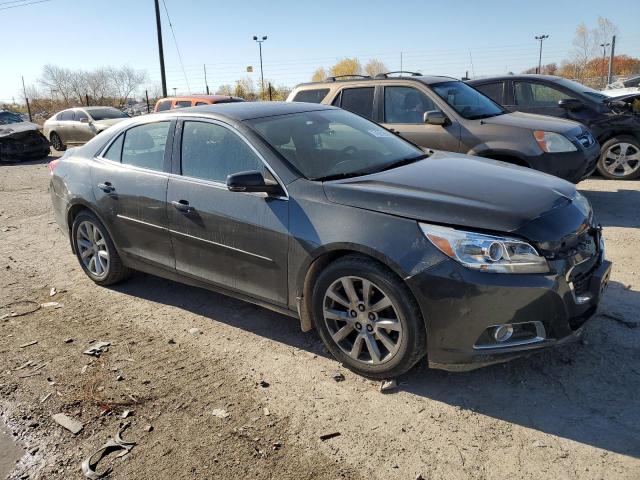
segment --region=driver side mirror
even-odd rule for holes
[[[578,99],[572,98],[568,98],[566,99],[562,99],[558,101],[558,107],[562,108],[569,111],[575,111],[581,109],[584,105],[582,101]]]
[[[280,186],[275,180],[265,179],[262,173],[258,171],[245,171],[232,174],[227,177],[227,189],[233,192],[263,192],[269,195],[277,195],[282,194],[282,190]]]
[[[442,126],[447,124],[449,120],[447,116],[442,112],[437,110],[428,111],[424,112],[423,120],[425,124],[436,125],[440,125]]]

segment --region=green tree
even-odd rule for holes
[[[347,76],[358,75],[362,74],[362,66],[357,58],[353,57],[354,58],[345,58],[336,63],[330,70],[331,76]]]

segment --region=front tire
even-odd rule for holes
[[[597,166],[597,168],[601,175],[609,179],[626,180],[636,179],[640,174],[640,141],[634,137],[626,135],[622,135],[617,137],[612,138],[603,144],[601,148],[601,154]]]
[[[72,237],[77,258],[85,274],[96,283],[103,286],[114,284],[123,280],[130,275],[130,271],[123,263],[108,232],[96,215],[86,209],[75,217],[72,227]]]
[[[390,379],[403,374],[426,354],[426,335],[424,323],[417,304],[408,288],[389,269],[372,259],[357,255],[350,255],[334,261],[319,275],[313,290],[312,302],[314,323],[325,346],[341,363],[354,372],[372,379]]]
[[[50,135],[50,141],[52,145],[53,148],[57,151],[61,152],[66,150],[66,147],[59,136],[56,132],[52,132]]]

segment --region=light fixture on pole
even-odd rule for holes
[[[534,38],[540,42],[539,55],[539,63],[537,71],[538,74],[542,73],[541,68],[542,47],[542,44],[544,40],[549,38],[549,35],[543,34],[544,35],[535,36]]]
[[[261,78],[261,97],[264,98],[264,82],[263,67],[262,54],[262,50],[261,46],[263,42],[267,40],[267,36],[263,36],[260,38],[257,36],[253,36],[253,40],[257,42],[259,45],[260,60]]]

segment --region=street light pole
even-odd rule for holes
[[[542,44],[544,40],[549,38],[549,35],[543,34],[544,35],[535,36],[534,38],[540,42],[539,55],[539,63],[537,71],[538,74],[542,73],[541,70],[541,66],[542,48]]]
[[[157,33],[158,45],[161,76],[161,82],[163,98],[167,96],[167,92],[165,71],[164,58],[162,37],[160,11],[159,4],[158,0],[154,0],[155,6],[156,21]]]
[[[259,45],[260,62],[261,76],[261,96],[264,100],[264,84],[263,67],[262,54],[262,50],[261,46],[263,41],[267,40],[267,36],[262,36],[259,40],[258,36],[253,36],[253,40],[257,42]]]

